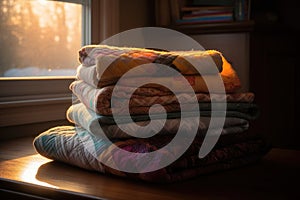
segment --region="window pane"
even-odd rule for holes
[[[0,77],[40,76],[74,76],[78,62],[77,50],[82,46],[82,5],[80,4],[42,0],[0,0],[0,48]]]

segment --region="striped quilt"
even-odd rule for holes
[[[222,136],[212,151],[205,157],[201,159],[198,156],[199,148],[203,139],[202,137],[196,137],[193,143],[181,157],[168,166],[154,171],[143,173],[130,173],[119,170],[113,169],[103,164],[98,158],[113,161],[118,161],[122,166],[131,165],[134,169],[135,165],[140,165],[136,156],[124,157],[118,148],[131,152],[145,153],[157,150],[165,145],[172,140],[172,136],[164,135],[160,135],[145,139],[140,138],[120,139],[113,140],[113,145],[100,138],[98,138],[84,129],[72,126],[58,126],[50,129],[38,135],[34,140],[33,144],[37,152],[45,157],[72,165],[85,169],[95,171],[106,174],[151,182],[174,182],[188,179],[196,177],[200,175],[239,167],[256,162],[269,151],[270,147],[262,137],[245,133],[230,135],[230,134]],[[148,163],[146,167],[155,167],[159,165],[160,159],[158,158]],[[172,156],[171,153],[166,151],[164,156]]]

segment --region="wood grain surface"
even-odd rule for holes
[[[7,195],[12,193],[25,197],[27,194],[28,199],[38,199],[42,198],[55,199],[139,199],[147,200],[150,199],[271,199],[288,199],[292,198],[299,199],[300,161],[300,151],[280,149],[273,149],[265,156],[261,162],[251,165],[230,170],[203,175],[190,180],[169,184],[158,184],[141,182],[85,170],[45,158],[36,153],[32,145],[33,138],[28,137],[9,141],[0,142],[0,189],[1,195]]]

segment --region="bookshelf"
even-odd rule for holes
[[[242,7],[237,5],[239,0],[156,0],[156,18],[157,26],[173,29],[189,36],[196,41],[205,49],[215,49],[221,51],[232,64],[236,70],[240,78],[242,86],[241,91],[248,91],[249,87],[250,45],[250,36],[254,29],[254,20],[251,19],[250,14],[250,0],[243,0],[244,9],[242,13],[238,10]],[[216,19],[220,19],[220,15],[222,20],[214,20]]]
[[[187,34],[224,33],[235,32],[248,32],[252,30],[255,22],[252,20],[250,15],[251,11],[251,0],[156,0],[156,25],[158,26],[170,28],[180,31]]]
[[[181,32],[182,32],[189,35],[202,34],[206,34],[225,33],[232,33],[245,32],[249,32],[253,30],[254,22],[255,21],[249,20],[248,21],[236,22],[235,21],[231,22],[213,23],[209,23],[193,25],[185,26],[171,25],[168,27]]]

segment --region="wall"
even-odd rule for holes
[[[120,32],[123,31],[134,28],[148,26],[154,26],[155,17],[154,14],[154,0],[120,0],[119,3],[119,7],[120,11],[119,16],[119,21],[120,25],[119,28]]]
[[[224,57],[231,63],[233,67],[236,71],[240,78],[242,86],[241,91],[249,91],[249,33],[225,33],[223,34],[206,34],[196,35],[192,36],[196,41],[206,49],[213,49],[218,50],[223,53]]]
[[[297,50],[295,50],[300,42],[300,25],[297,11],[296,0],[280,1],[281,0],[267,1],[253,0],[253,17],[256,23],[255,28],[251,36],[250,47],[251,45],[250,76],[250,88],[256,93],[256,100],[261,108],[261,113],[260,117],[256,122],[257,131],[263,133],[271,142],[274,147],[294,149],[300,149],[300,135],[297,130],[300,120],[298,114],[300,110],[299,102],[300,98],[300,91],[297,86],[297,82],[300,78],[300,72],[298,64],[299,54]]]

